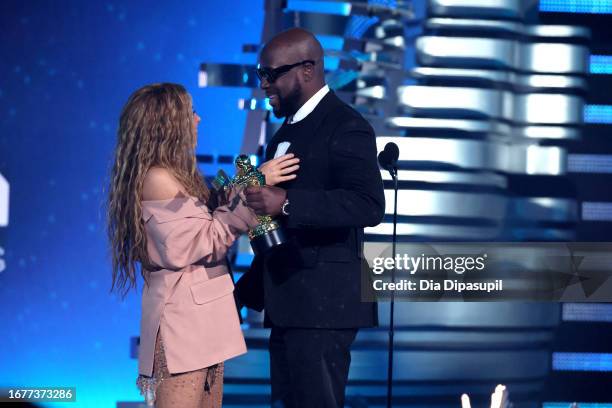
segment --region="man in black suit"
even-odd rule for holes
[[[272,406],[320,408],[325,407],[343,407],[350,360],[350,349],[359,328],[377,325],[376,303],[361,302],[361,280],[363,227],[377,225],[384,216],[384,190],[377,162],[374,130],[361,115],[339,99],[325,84],[322,47],[312,34],[302,29],[292,29],[275,36],[261,51],[258,74],[275,116],[287,118],[267,147],[266,161],[290,152],[300,159],[300,168],[295,179],[273,186],[247,188],[246,195],[248,203],[258,214],[272,215],[282,224],[288,237],[288,244],[268,256],[256,258],[251,268],[237,284],[237,297],[247,305],[261,303],[261,295],[265,309],[265,325],[272,328],[269,346],[271,364]]]

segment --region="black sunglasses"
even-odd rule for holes
[[[256,69],[256,73],[260,81],[265,79],[269,83],[274,83],[278,78],[292,69],[298,66],[309,64],[315,65],[315,60],[306,60],[290,65],[283,65],[277,68],[263,67],[258,66]]]

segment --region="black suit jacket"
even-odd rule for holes
[[[300,157],[300,167],[295,180],[278,185],[286,190],[290,201],[289,216],[278,217],[288,237],[288,244],[269,256],[256,258],[250,269],[237,283],[236,293],[241,303],[258,310],[265,308],[267,326],[311,328],[345,328],[368,327],[378,324],[376,304],[361,302],[361,290],[372,290],[368,280],[361,282],[363,227],[376,225],[383,219],[385,206],[383,185],[377,161],[374,131],[364,118],[330,91],[307,117],[307,125],[302,127],[298,139],[288,132],[292,127],[284,124],[269,143],[266,152],[266,161],[272,158],[280,142],[292,140],[288,152]]]

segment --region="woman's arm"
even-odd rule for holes
[[[151,261],[166,269],[180,269],[200,261],[212,263],[224,258],[228,249],[240,234],[257,225],[257,217],[245,204],[241,190],[230,190],[228,204],[219,207],[211,213],[206,206],[196,204],[194,199],[185,195],[182,187],[167,170],[162,169],[153,173],[149,180],[145,180],[143,210],[148,239],[150,239],[149,254]]]
[[[151,167],[147,172],[143,183],[142,200],[146,201],[153,200],[162,200],[188,196],[183,191],[181,184],[176,179],[167,169],[159,167]]]
[[[293,153],[289,153],[270,160],[262,164],[258,169],[261,172],[265,175],[266,181],[266,185],[275,185],[287,181],[295,179],[297,177],[295,173],[299,168],[299,158],[295,158]]]

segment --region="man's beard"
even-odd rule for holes
[[[302,94],[301,88],[297,82],[293,88],[286,96],[282,97],[278,94],[278,109],[272,111],[277,118],[288,117],[294,114],[299,108],[299,102],[301,98]]]

